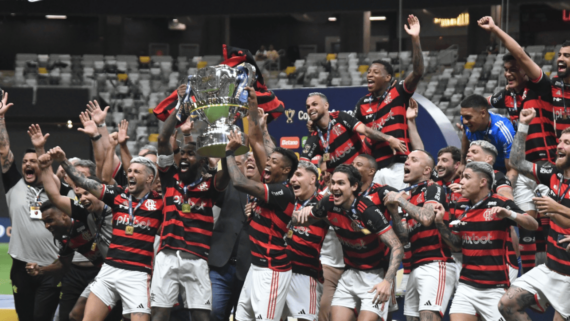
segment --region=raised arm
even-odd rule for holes
[[[259,124],[259,113],[258,108],[257,97],[254,89],[250,87],[246,87],[245,90],[247,90],[249,94],[248,99],[248,118],[249,130],[248,135],[249,139],[249,143],[253,151],[253,153],[259,172],[263,177],[263,172],[267,161],[267,157],[271,154],[267,154],[263,138],[263,134],[261,128]]]
[[[108,139],[109,133],[105,122],[107,114],[110,108],[109,105],[102,110],[96,100],[93,101],[89,101],[87,105],[87,112],[97,127],[97,132],[102,136],[98,139],[92,140],[95,160],[96,164],[96,171],[97,177],[101,178],[101,172],[103,167],[103,163],[105,159],[106,152],[109,147]],[[113,168],[116,168],[119,164],[118,159],[113,159]]]
[[[173,154],[172,147],[170,143],[170,138],[174,131],[176,127],[177,122],[176,113],[174,112],[169,116],[164,123],[162,130],[158,138],[158,155],[169,155]]]
[[[452,233],[448,226],[447,227],[443,219],[445,212],[444,205],[438,204],[434,206],[435,213],[436,212],[434,221],[437,228],[444,241],[449,245],[452,250],[456,252],[460,252],[462,247],[462,239],[458,236]]]
[[[126,171],[130,166],[130,162],[132,157],[128,148],[127,143],[129,136],[127,135],[128,125],[128,121],[124,119],[120,122],[117,137],[117,142],[120,146],[121,160],[123,165],[123,169]],[[109,142],[112,148],[110,148],[114,151],[113,145],[109,139]]]
[[[498,27],[490,16],[486,16],[477,21],[479,26],[485,30],[494,34],[498,37],[515,59],[531,80],[539,79],[541,77],[542,71],[540,67],[529,57],[521,46],[510,36]]]
[[[192,137],[191,132],[194,126],[194,122],[191,119],[191,117],[188,117],[186,121],[180,126],[180,130],[182,131],[184,140],[183,143],[184,145],[193,142],[193,138]]]
[[[414,92],[424,73],[424,66],[423,55],[421,47],[419,33],[420,35],[420,25],[419,21],[417,17],[413,15],[409,15],[408,20],[409,27],[406,25],[404,25],[405,31],[410,35],[412,42],[412,56],[413,72],[407,76],[404,82],[405,87],[408,92]]]
[[[109,147],[107,148],[100,179],[106,184],[116,184],[113,177],[113,173],[116,167],[114,167],[115,150],[118,143],[118,138],[117,140],[118,133],[114,133],[108,136],[108,143]]]
[[[422,140],[417,129],[416,123],[416,119],[419,111],[419,107],[418,103],[413,99],[409,99],[409,105],[406,116],[407,117],[408,133],[410,144],[413,151],[419,149],[424,150],[424,145]]]
[[[64,152],[59,146],[57,146],[48,152],[52,159],[61,163],[61,165],[69,177],[76,185],[85,189],[97,197],[100,198],[103,190],[103,185],[93,180],[84,177],[82,173],[78,172],[72,164],[68,161]]]
[[[265,200],[266,195],[265,194],[266,189],[264,184],[260,182],[248,179],[239,168],[236,163],[235,157],[233,153],[241,144],[241,134],[232,131],[229,136],[230,141],[226,147],[226,156],[227,170],[235,188],[239,191],[244,192],[256,198]]]
[[[518,130],[514,138],[511,149],[509,161],[510,165],[520,173],[533,180],[535,180],[533,169],[534,164],[525,159],[525,145],[530,123],[537,113],[532,107],[528,109],[523,109],[520,114]]]
[[[38,159],[38,161],[41,172],[43,187],[47,195],[51,202],[55,204],[57,208],[58,208],[64,212],[69,216],[71,216],[72,209],[71,207],[70,198],[67,197],[60,194],[59,188],[57,183],[54,178],[54,174],[51,166],[52,164],[52,160],[49,154],[42,154]]]
[[[268,132],[267,127],[267,118],[268,116],[262,108],[258,108],[259,112],[259,125],[262,132],[264,147],[267,155],[271,155],[275,149],[276,147]]]
[[[2,173],[6,173],[12,165],[14,161],[14,156],[10,148],[10,143],[8,133],[6,128],[5,119],[5,114],[14,103],[7,103],[8,97],[8,93],[2,91],[3,96],[1,101],[0,110],[0,161],[2,168]]]
[[[402,193],[390,192],[384,197],[384,204],[391,204],[396,203],[412,217],[423,225],[427,227],[431,225],[435,217],[434,204],[430,202],[426,203],[421,207],[414,205],[404,198]]]

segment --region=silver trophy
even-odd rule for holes
[[[188,77],[186,96],[178,111],[179,120],[189,115],[195,123],[194,127],[198,130],[197,149],[198,154],[202,156],[220,158],[225,157],[225,149],[228,142],[228,134],[232,131],[242,131],[234,122],[248,115],[248,106],[247,102],[248,92],[243,89],[247,86],[253,86],[256,80],[256,74],[255,67],[247,63],[243,63],[234,68],[224,65],[205,67],[198,70],[196,74]],[[244,154],[250,150],[245,144],[245,137],[242,132],[242,145],[235,151],[235,155]]]

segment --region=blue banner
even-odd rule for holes
[[[2,217],[0,217],[0,243],[7,243],[10,241],[11,231],[11,222],[10,218]]]

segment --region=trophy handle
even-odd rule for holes
[[[189,75],[188,77],[186,93],[183,100],[178,109],[177,112],[176,116],[178,120],[182,122],[183,121],[190,115],[189,107],[192,102],[191,95],[191,79],[192,79],[194,75]]]
[[[248,92],[243,89],[247,86],[249,87],[253,86],[256,80],[256,74],[255,67],[248,63],[244,63],[244,64],[237,67],[239,71],[238,79],[239,83],[238,88],[236,92],[236,97],[237,95],[239,101],[246,105],[247,102]]]

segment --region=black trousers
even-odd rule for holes
[[[83,291],[96,276],[101,268],[95,267],[81,267],[71,264],[70,268],[62,278],[62,283],[59,314],[59,321],[68,321],[70,313],[77,301]]]
[[[26,262],[13,259],[10,277],[12,284],[16,312],[20,321],[49,321],[53,320],[54,314],[58,306],[61,287],[56,279],[50,276],[38,276],[32,277],[25,270]]]

